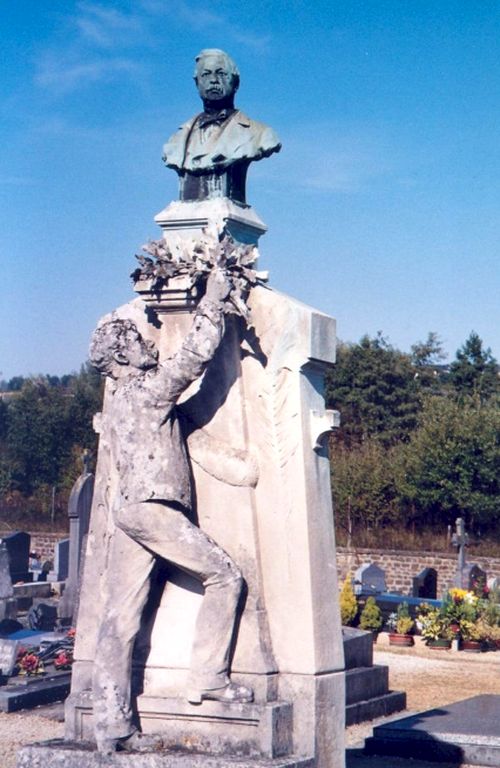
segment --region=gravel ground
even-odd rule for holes
[[[389,649],[382,639],[374,650],[374,663],[389,665],[391,690],[406,690],[409,712],[420,711],[447,704],[482,693],[500,694],[500,653],[476,654],[455,653],[451,651],[432,651],[420,645],[412,649]],[[12,714],[0,713],[0,768],[15,768],[15,755],[20,745],[36,741],[60,737],[63,733],[63,708],[61,704]],[[394,758],[365,757],[359,752],[365,738],[371,735],[374,725],[388,721],[384,719],[346,728],[347,768],[435,768],[436,764],[413,760],[407,761]]]

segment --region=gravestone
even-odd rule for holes
[[[57,542],[55,547],[54,556],[54,577],[56,581],[64,581],[68,577],[69,561],[70,539],[66,538]]]
[[[437,595],[437,570],[431,567],[426,567],[415,577],[413,578],[412,593],[413,597],[425,599],[436,599]]]
[[[5,620],[15,620],[17,613],[17,601],[14,597],[14,591],[10,571],[9,555],[5,542],[1,540],[0,545],[0,621]]]
[[[462,571],[462,582],[459,586],[465,589],[473,591],[484,588],[487,584],[487,572],[481,568],[477,563],[467,563]]]
[[[353,583],[355,595],[373,595],[380,594],[386,591],[385,571],[374,563],[365,563],[356,570]]]
[[[14,532],[3,537],[8,553],[11,579],[13,584],[20,582],[31,582],[33,577],[29,570],[29,565],[30,543],[31,538],[29,534],[24,532]]]
[[[14,593],[10,571],[9,557],[7,547],[4,541],[0,541],[0,600],[12,598]]]
[[[7,677],[11,676],[15,666],[17,655],[18,641],[5,638],[0,638],[0,673],[3,677]]]
[[[68,504],[68,513],[70,528],[68,574],[64,592],[59,604],[59,618],[64,625],[75,624],[78,608],[79,590],[84,559],[85,546],[88,532],[94,485],[94,477],[89,470],[89,453],[84,451],[83,460],[83,473],[79,476],[72,489]]]

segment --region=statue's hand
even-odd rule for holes
[[[230,280],[225,271],[225,270],[219,267],[215,267],[209,274],[206,287],[205,297],[213,302],[218,303],[225,301],[229,295],[233,287]]]

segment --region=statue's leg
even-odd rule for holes
[[[149,593],[149,578],[154,562],[154,556],[120,529],[116,528],[109,550],[104,588],[106,594],[102,621],[99,632],[93,674],[93,689],[95,734],[99,749],[106,752],[106,742],[126,738],[134,732],[130,699],[131,687],[131,663],[134,641],[140,626],[141,614]]]
[[[116,523],[127,533],[150,550],[199,579],[206,591],[198,614],[191,658],[191,668],[188,686],[194,700],[200,700],[196,693],[225,688],[229,682],[228,676],[230,649],[235,624],[237,608],[243,581],[240,570],[225,551],[204,532],[190,522],[182,512],[166,503],[145,502],[122,508]]]

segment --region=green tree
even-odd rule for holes
[[[404,471],[396,475],[401,499],[411,518],[429,525],[452,523],[458,516],[464,517],[469,527],[495,528],[500,520],[500,497],[499,493],[500,463],[500,411],[493,402],[485,405],[478,396],[463,399],[459,402],[451,398],[433,397],[425,403],[419,426],[403,450]]]
[[[412,367],[410,357],[393,348],[380,333],[376,338],[364,336],[358,344],[341,344],[338,350],[337,363],[327,377],[326,396],[328,406],[338,409],[341,414],[341,427],[337,437],[347,446],[359,444],[371,436],[388,446],[407,439],[415,425],[419,406],[418,389],[415,382],[415,373]]]
[[[450,380],[456,391],[460,394],[470,395],[475,393],[484,399],[500,392],[499,367],[489,348],[484,349],[482,340],[473,330],[462,347],[457,351],[455,360],[450,367]]]
[[[360,528],[369,529],[396,524],[400,518],[400,510],[397,475],[400,465],[400,449],[396,448],[387,449],[376,440],[368,440],[362,444],[349,449],[341,444],[334,445],[331,454],[332,491],[336,512],[336,522],[345,530],[354,531]]]
[[[426,340],[417,342],[411,347],[411,362],[414,369],[414,376],[417,386],[419,387],[421,396],[425,396],[430,393],[436,394],[443,391],[447,382],[448,377],[443,368],[443,362],[446,357],[443,347],[442,342],[437,333],[433,332],[429,332]]]

